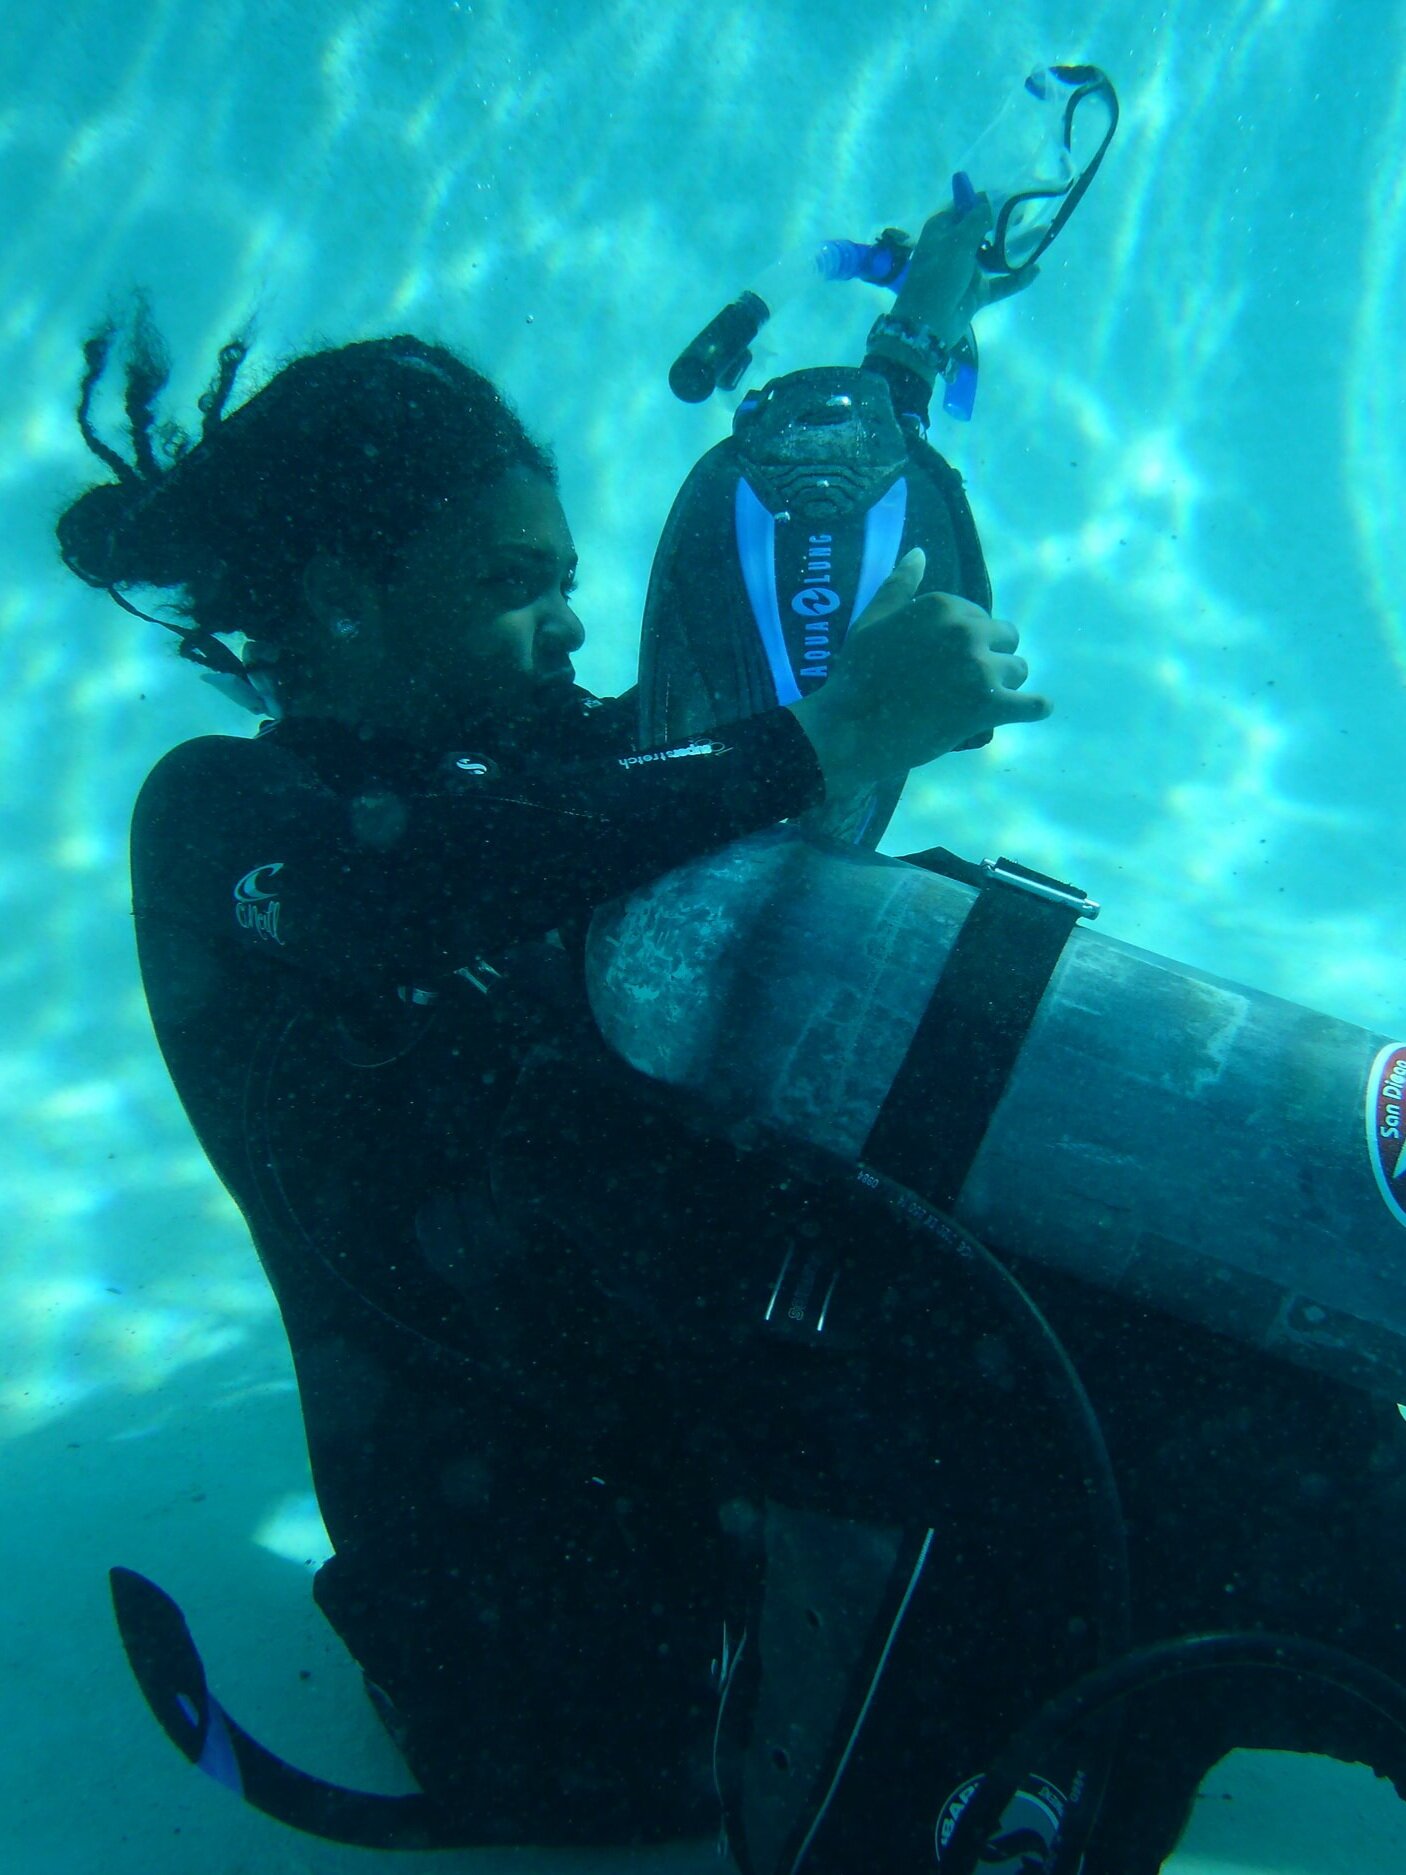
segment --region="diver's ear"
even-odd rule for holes
[[[319,551],[305,566],[301,578],[302,597],[314,625],[332,641],[343,641],[379,633],[382,611],[381,596],[374,582],[360,569],[340,558]]]

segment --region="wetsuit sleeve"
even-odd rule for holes
[[[446,876],[462,883],[472,904],[475,927],[487,948],[551,930],[569,919],[723,844],[803,811],[823,800],[824,784],[812,745],[789,710],[777,709],[665,748],[621,752],[607,759],[476,782],[469,802],[425,801],[417,837],[442,853]]]
[[[896,414],[902,419],[906,414],[914,417],[925,433],[930,421],[930,406],[933,388],[916,373],[887,357],[868,352],[863,360],[863,369],[885,379],[888,385]]]
[[[323,783],[306,760],[271,737],[256,742],[214,737],[185,745],[159,763],[139,797],[133,824],[133,884],[137,917],[185,928],[196,942],[228,941],[276,962],[353,982],[444,973],[513,942],[542,934],[704,852],[801,811],[823,798],[823,783],[811,745],[789,711],[779,709],[672,748],[604,754],[570,764],[530,763],[508,778],[481,764],[447,765],[432,786],[400,790],[373,783],[343,793]]]

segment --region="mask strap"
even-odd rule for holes
[[[271,685],[265,686],[256,681],[240,658],[211,632],[197,625],[187,627],[146,612],[133,604],[113,587],[108,586],[108,595],[118,606],[133,616],[172,632],[180,639],[179,656],[199,666],[202,677],[229,698],[255,714],[280,718],[282,713]]]

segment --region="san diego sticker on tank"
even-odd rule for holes
[[[1376,1182],[1384,1200],[1398,1221],[1406,1226],[1406,1042],[1389,1043],[1377,1054],[1368,1078],[1365,1116],[1368,1149]]]

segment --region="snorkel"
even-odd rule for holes
[[[1069,219],[1097,173],[1117,127],[1119,111],[1114,85],[1093,65],[1051,65],[1033,71],[964,156],[951,179],[952,210],[960,220],[984,198],[993,223],[978,252],[978,263],[988,276],[1012,279],[1032,269]],[[772,263],[743,293],[723,307],[676,359],[669,373],[670,387],[683,402],[702,403],[716,390],[735,390],[752,360],[751,346],[764,325],[796,294],[817,283],[856,280],[898,292],[904,282],[915,243],[902,231],[889,227],[870,243],[835,238],[795,248]],[[971,419],[979,370],[975,340],[969,328],[943,359],[944,411],[959,421]]]

